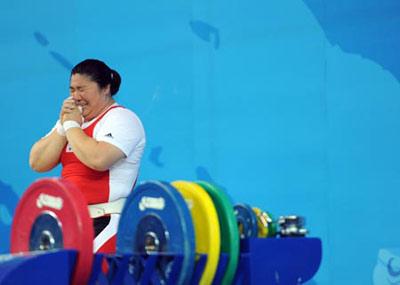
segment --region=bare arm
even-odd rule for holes
[[[100,142],[88,136],[79,128],[72,128],[67,131],[67,137],[68,141],[71,146],[74,153],[80,161],[90,168],[100,171],[104,171],[108,169],[115,163],[119,160],[125,157],[125,154],[118,148],[108,143],[104,142]]]
[[[125,154],[117,147],[105,142],[100,142],[91,137],[87,136],[81,128],[77,127],[74,127],[66,130],[66,135],[68,142],[77,158],[84,164],[90,168],[100,171],[104,171],[108,169],[119,160],[125,157]],[[77,107],[72,100],[66,100],[63,109],[62,121],[71,120],[77,122],[80,126],[81,119],[81,115]]]
[[[45,172],[50,170],[54,168],[59,162],[62,151],[65,146],[67,142],[66,136],[58,134],[57,128],[54,128],[50,134],[42,138],[32,146],[30,153],[29,160],[30,167],[34,170],[38,172]],[[60,112],[60,121],[64,114],[63,108],[64,104],[63,105]]]
[[[45,172],[50,170],[55,167],[58,163],[60,158],[61,153],[67,141],[65,136],[60,136],[57,132],[55,128],[51,133],[51,134],[41,139],[33,145],[30,152],[29,161],[30,167],[34,170],[38,172]]]

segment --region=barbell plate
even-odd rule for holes
[[[195,230],[196,248],[196,252],[202,254],[207,254],[207,261],[199,283],[201,285],[208,285],[212,283],[218,264],[220,252],[220,229],[217,212],[211,198],[203,188],[193,182],[181,181],[175,181],[171,183],[183,196],[190,210]]]
[[[94,233],[93,226],[84,197],[80,191],[73,185],[67,181],[61,179],[51,178],[45,178],[35,182],[25,191],[18,204],[16,210],[13,220],[11,232],[11,252],[16,253],[37,250],[64,249],[73,249],[77,251],[77,260],[72,278],[72,284],[86,284],[90,276],[93,256],[93,241]]]
[[[221,252],[230,255],[222,281],[222,285],[231,284],[235,275],[238,263],[240,242],[239,244],[239,236],[237,223],[232,203],[230,202],[230,198],[220,189],[216,186],[208,182],[202,181],[195,182],[200,185],[208,193],[212,200],[217,211],[220,226],[221,242]]]
[[[163,253],[183,255],[182,268],[177,279],[177,284],[187,284],[190,280],[194,268],[195,254],[195,245],[194,230],[189,210],[181,194],[173,187],[167,183],[156,181],[150,181],[142,183],[134,189],[127,199],[121,215],[117,236],[117,254],[140,254]],[[171,264],[161,258],[161,269],[169,280],[168,269],[171,268]]]
[[[252,208],[257,217],[258,237],[261,238],[265,238],[268,236],[269,230],[268,226],[268,222],[264,221],[263,213],[261,209],[256,207],[254,207]]]
[[[234,211],[239,229],[239,235],[241,239],[257,237],[258,233],[257,220],[257,218],[251,207],[247,204],[236,204],[234,207]]]

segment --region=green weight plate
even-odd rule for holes
[[[240,245],[239,240],[239,235],[237,222],[232,203],[231,203],[229,198],[223,191],[219,190],[216,186],[204,181],[198,181],[197,184],[207,191],[213,202],[217,211],[220,226],[221,240],[221,252],[229,254],[229,259],[224,276],[223,276],[221,284],[232,284],[235,275],[238,262]]]
[[[276,237],[278,232],[277,227],[277,223],[273,216],[270,212],[266,212],[266,213],[272,222],[268,224],[268,237]]]

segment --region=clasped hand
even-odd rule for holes
[[[75,102],[72,98],[67,98],[63,103],[60,114],[60,121],[62,125],[65,121],[71,120],[77,122],[81,125],[83,122],[81,112]]]

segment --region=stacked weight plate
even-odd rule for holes
[[[240,250],[239,239],[248,239],[256,242],[262,238],[276,237],[278,233],[281,237],[303,237],[307,232],[304,228],[304,218],[296,216],[286,216],[279,219],[279,230],[271,214],[258,208],[243,203],[233,206],[227,195],[216,186],[204,181],[193,182],[185,181],[176,181],[169,183],[158,181],[148,181],[141,184],[135,188],[127,199],[121,216],[117,236],[117,256],[108,258],[118,258],[125,256],[131,259],[120,272],[134,271],[140,275],[133,278],[142,283],[141,277],[150,275],[146,269],[146,260],[156,260],[156,265],[151,269],[153,274],[147,282],[165,284],[233,284],[237,273]],[[93,226],[83,197],[80,191],[63,180],[53,179],[43,179],[32,184],[24,194],[17,208],[13,223],[11,249],[12,253],[66,249],[74,249],[79,253],[72,278],[72,284],[87,284],[91,272],[93,255]],[[141,264],[136,263],[138,257],[145,262]]]
[[[11,253],[17,253],[35,251],[45,251],[63,249],[73,249],[77,251],[77,260],[74,273],[72,277],[72,284],[87,284],[91,270],[93,254],[93,227],[84,198],[79,190],[72,185],[65,181],[57,179],[41,179],[30,186],[25,192],[19,202],[14,216],[11,233]]]
[[[199,284],[213,284],[221,253],[228,255],[228,261],[219,283],[224,284],[232,284],[238,264],[239,252],[239,234],[233,207],[228,197],[214,185],[204,182],[175,181],[170,184],[157,181],[149,181],[137,186],[128,198],[121,216],[117,237],[117,254],[140,254],[145,255],[165,253],[184,256],[182,267],[176,284],[190,284],[195,261],[194,254],[206,255],[206,260],[201,276],[198,280]],[[171,280],[168,274],[171,264],[165,261],[162,266],[158,266],[162,276],[166,277],[164,281]]]
[[[194,267],[195,245],[194,230],[189,210],[183,198],[176,189],[167,183],[156,181],[152,181],[140,184],[128,198],[122,212],[117,235],[117,254],[157,254],[164,253],[183,256],[182,266],[176,284],[189,284]],[[169,280],[174,276],[169,276],[174,260],[167,257],[161,259],[158,267],[164,280]]]
[[[271,237],[275,237],[277,234],[277,225],[272,215],[268,212],[264,211],[257,207],[252,207],[253,211],[257,217],[257,221],[258,233],[257,237],[262,238]]]
[[[234,212],[236,216],[240,237],[241,239],[257,237],[258,233],[258,230],[257,217],[252,208],[247,204],[236,204],[234,207]]]
[[[225,193],[216,186],[204,181],[199,181],[198,183],[203,189],[207,191],[213,202],[217,211],[219,221],[221,238],[221,253],[225,253],[229,257],[225,272],[223,276],[221,284],[232,284],[237,268],[239,256],[239,233],[233,206]]]
[[[207,255],[207,261],[201,278],[199,284],[211,284],[217,269],[220,252],[220,230],[217,212],[212,201],[212,200],[204,189],[198,185],[192,182],[180,181],[176,181],[171,183],[183,196],[190,210],[195,230],[196,242],[196,253]]]

